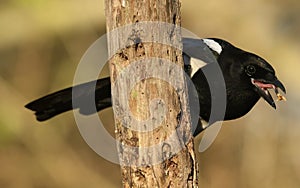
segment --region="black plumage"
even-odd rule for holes
[[[70,110],[79,108],[81,114],[88,115],[95,113],[104,109],[112,106],[111,97],[111,87],[110,78],[109,77],[105,78],[99,79],[97,81],[93,81],[85,83],[72,87],[67,88],[45,96],[29,103],[25,107],[35,112],[36,118],[39,121],[44,121],[49,119],[57,115]],[[93,109],[89,107],[94,106],[93,103],[97,106]],[[96,99],[94,101],[90,101],[91,97]]]
[[[201,111],[199,115],[201,119],[207,121],[210,119],[212,98],[211,93],[206,77],[202,70],[211,66],[216,66],[216,61],[220,68],[225,82],[226,90],[226,106],[225,117],[222,119],[213,119],[210,123],[217,121],[235,119],[243,116],[248,113],[261,97],[269,103],[273,108],[277,108],[268,90],[273,88],[280,99],[285,99],[279,94],[278,87],[285,93],[285,89],[283,85],[277,78],[274,70],[270,64],[260,57],[252,53],[247,52],[238,48],[223,40],[214,38],[208,39],[197,39],[183,38],[183,55],[185,67],[185,71],[189,74],[193,82],[198,93],[199,102]],[[110,77],[86,83],[65,89],[46,96],[29,103],[25,107],[35,112],[36,117],[38,121],[44,121],[66,111],[79,108],[81,114],[92,114],[111,106],[111,92]],[[206,128],[200,122],[194,133],[195,136]],[[95,102],[95,109],[88,108]],[[87,100],[92,97],[94,101]],[[201,63],[205,66],[202,67]]]

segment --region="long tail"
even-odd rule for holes
[[[65,112],[70,110],[79,108],[80,113],[86,115],[92,114],[97,112],[108,107],[112,106],[111,97],[111,89],[110,78],[109,77],[100,79],[64,89],[48,95],[27,104],[25,107],[35,112],[36,118],[39,121],[44,121],[49,119],[57,115]]]

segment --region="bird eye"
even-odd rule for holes
[[[245,70],[246,74],[249,76],[251,76],[255,74],[256,70],[256,68],[252,65],[248,65]]]

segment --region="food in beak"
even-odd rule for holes
[[[266,83],[268,82],[256,80],[252,78],[251,81],[252,83],[257,89],[258,94],[266,100],[272,107],[276,109],[276,106],[274,101],[271,95],[268,90],[269,89],[274,89],[275,93],[277,97],[277,101],[286,101],[286,98],[282,95],[280,93],[278,89],[278,88],[282,90],[285,94],[286,92],[285,88],[283,85],[279,80],[276,80],[272,82]]]
[[[288,100],[284,97],[284,96],[280,94],[277,87],[275,87],[274,90],[276,94],[277,98],[277,101],[283,101],[281,100],[286,101]]]

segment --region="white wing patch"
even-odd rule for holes
[[[222,46],[217,42],[211,39],[202,39],[205,44],[212,50],[218,53],[219,54],[221,54],[222,50]]]
[[[200,117],[200,120],[202,125],[202,129],[206,129],[208,126],[209,128],[209,126],[208,122],[204,120]]]
[[[206,63],[203,61],[199,59],[195,58],[192,58],[191,56],[190,60],[190,64],[192,69],[191,76],[192,78],[196,72],[201,68],[207,64],[208,63]]]

